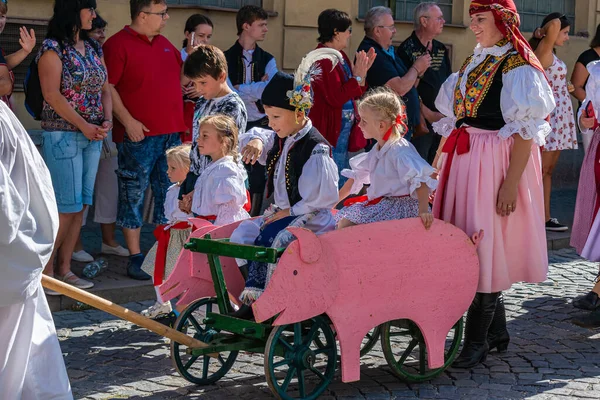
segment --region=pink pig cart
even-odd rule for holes
[[[173,362],[181,375],[191,382],[203,385],[214,383],[228,372],[240,351],[264,354],[264,365],[267,382],[274,395],[281,399],[317,399],[333,379],[336,371],[339,343],[342,382],[360,380],[360,355],[374,346],[378,339],[391,370],[402,380],[412,382],[429,380],[443,372],[456,357],[462,337],[462,317],[476,293],[479,269],[476,247],[483,233],[469,237],[456,227],[437,219],[427,232],[418,218],[360,225],[316,236],[308,230],[296,228],[289,229],[297,238],[286,250],[233,244],[226,239],[211,239],[211,234],[191,239],[185,248],[207,255],[216,297],[202,298],[189,305],[176,322],[176,329],[209,345],[204,348],[195,348],[172,342]],[[220,264],[232,262],[232,257],[277,264],[266,290],[253,306],[256,322],[237,319],[228,315],[232,307]]]

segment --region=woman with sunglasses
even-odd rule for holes
[[[331,61],[327,60],[318,61],[318,64],[322,71],[322,78],[314,82],[312,86],[314,93],[314,104],[310,114],[310,118],[314,125],[330,143],[333,148],[333,158],[339,171],[349,167],[349,152],[354,152],[360,150],[366,146],[366,141],[358,125],[355,101],[362,96],[366,89],[365,80],[366,75],[375,58],[375,53],[373,49],[368,53],[362,51],[357,53],[353,65],[343,50],[348,48],[352,32],[352,21],[347,13],[334,9],[327,9],[320,14],[318,20],[319,43],[317,48],[332,48],[342,53],[345,62],[337,64],[333,71]],[[340,176],[339,187],[348,179]]]

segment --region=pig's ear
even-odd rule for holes
[[[311,231],[307,229],[303,228],[287,228],[289,232],[293,234],[297,238],[299,246],[300,255],[300,259],[304,262],[310,264],[317,262],[319,260],[322,253],[322,246],[320,241],[315,234]]]

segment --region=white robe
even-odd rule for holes
[[[0,400],[72,399],[69,381],[48,305],[40,283],[42,271],[51,255],[58,230],[58,212],[49,171],[26,131],[16,117],[4,103],[0,101],[0,227],[0,270],[2,275],[0,281]]]

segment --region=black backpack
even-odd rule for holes
[[[25,107],[31,116],[36,120],[41,120],[41,116],[43,109],[44,98],[42,93],[37,62],[35,57],[31,62],[24,81],[24,87],[25,99],[24,103]],[[97,54],[99,54],[100,44],[94,40],[87,40],[93,47]],[[58,42],[59,46],[63,55],[65,54],[65,50],[60,42]]]

